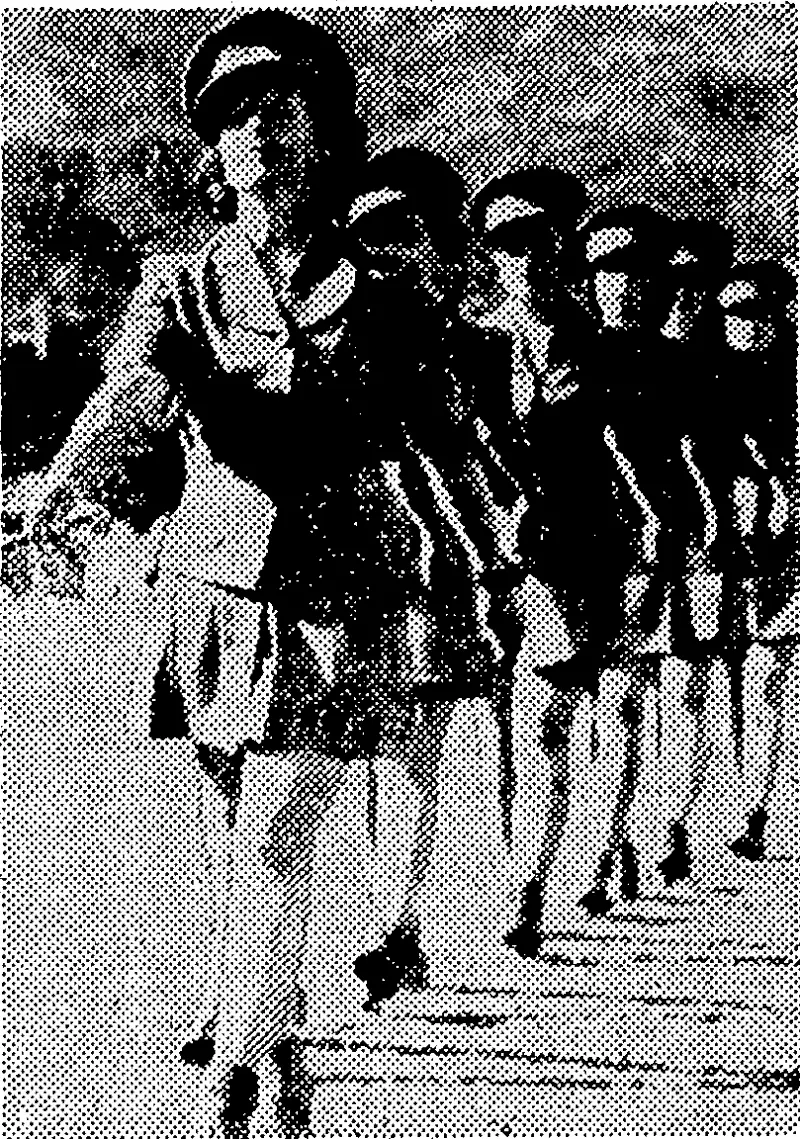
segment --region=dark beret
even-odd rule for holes
[[[730,314],[745,317],[761,315],[765,313],[780,314],[791,304],[797,300],[798,286],[796,277],[782,264],[769,260],[746,264],[740,264],[729,270],[724,281],[728,283],[745,283],[751,286],[754,295],[741,299],[736,299],[724,305],[725,311]]]
[[[359,194],[388,189],[401,193],[407,208],[422,220],[434,245],[448,261],[455,260],[462,251],[467,236],[459,216],[464,206],[467,193],[464,181],[445,158],[432,152],[411,147],[398,147],[372,158],[366,166],[356,189]]]
[[[673,221],[670,237],[670,262],[676,270],[691,274],[707,275],[727,270],[732,265],[734,253],[734,241],[731,229],[717,222],[692,218]]]
[[[337,40],[318,26],[284,11],[261,10],[240,16],[208,34],[198,45],[188,63],[184,86],[185,108],[192,127],[205,142],[215,144],[228,123],[228,116],[244,94],[254,90],[299,91],[305,96],[316,119],[332,126],[340,115],[348,126],[355,114],[356,84],[353,69]]]
[[[543,218],[549,227],[558,232],[574,230],[580,217],[589,206],[588,193],[579,178],[567,172],[545,166],[535,166],[493,178],[475,195],[470,212],[473,229],[480,234],[484,233],[487,207],[492,203],[506,197],[517,198],[543,211]]]
[[[579,228],[578,235],[590,271],[601,269],[606,271],[649,272],[657,265],[662,267],[667,263],[672,249],[673,223],[669,217],[647,204],[636,203],[598,212]]]
[[[361,191],[365,192],[387,188],[400,191],[423,219],[433,212],[457,217],[462,210],[466,196],[466,188],[463,180],[444,157],[432,152],[411,147],[398,147],[372,158],[368,164],[363,176]]]

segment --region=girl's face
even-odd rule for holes
[[[761,352],[769,348],[775,338],[775,331],[774,326],[768,317],[756,318],[744,318],[727,312],[724,318],[726,342],[731,350],[742,352]]]
[[[536,257],[537,261],[549,261],[555,267],[556,242],[555,235],[543,222],[543,211],[530,207],[532,214],[505,220],[500,208],[507,199],[501,199],[487,206],[483,243],[496,269],[500,284],[507,295],[514,297],[527,294],[532,257]]]
[[[724,312],[725,337],[729,348],[739,352],[761,352],[770,347],[776,336],[775,322],[765,306],[758,303],[758,289],[754,283],[744,278],[729,282],[719,295],[718,301]],[[749,311],[745,317],[728,310],[741,303],[748,304]]]
[[[528,273],[530,261],[530,255],[526,252],[510,252],[502,248],[493,248],[490,252],[491,258],[497,270],[499,281],[505,292],[511,296],[517,296],[526,292],[528,285]]]
[[[284,96],[274,91],[264,91],[255,96],[245,96],[231,113],[228,126],[222,131],[217,148],[227,183],[239,192],[255,194],[282,207],[289,207],[307,198],[312,170],[320,158],[311,116],[306,102],[297,91]]]
[[[617,329],[629,326],[633,315],[638,309],[638,301],[637,282],[626,272],[598,270],[594,277],[594,291],[597,308],[601,315],[604,327]]]
[[[413,287],[417,287],[434,300],[441,300],[443,295],[440,283],[444,268],[430,238],[423,220],[402,199],[388,201],[377,205],[360,216],[353,226],[353,231],[365,255],[368,271],[375,279],[404,281]]]
[[[626,225],[604,227],[588,232],[585,241],[585,256],[589,266],[590,290],[590,305],[605,329],[635,330],[652,319],[652,285],[650,272],[643,273],[629,257],[619,258],[619,254],[635,244],[635,231]],[[611,268],[607,268],[609,256],[618,263]],[[659,325],[664,321],[666,313],[659,319]]]
[[[685,284],[679,284],[675,290],[673,302],[665,322],[662,326],[660,331],[665,338],[674,340],[682,343],[691,340],[703,307],[705,296],[701,289]]]

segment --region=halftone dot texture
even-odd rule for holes
[[[708,528],[737,522],[746,537],[772,535],[772,559],[720,567],[701,557],[667,582],[647,565],[626,586],[653,609],[645,636],[634,615],[607,660],[569,657],[580,633],[562,615],[562,591],[526,576],[502,600],[523,627],[515,653],[494,664],[489,595],[473,581],[482,557],[467,539],[462,559],[473,591],[442,613],[426,603],[460,518],[433,473],[426,483],[450,529],[431,537],[398,470],[362,471],[349,517],[320,492],[316,519],[348,528],[348,543],[304,547],[292,567],[297,621],[266,601],[258,580],[279,511],[243,475],[234,437],[224,465],[211,458],[201,421],[187,419],[153,369],[137,371],[170,313],[192,323],[180,271],[226,219],[219,166],[188,129],[181,107],[181,78],[188,51],[229,9],[67,11],[39,8],[4,13],[4,338],[50,360],[42,389],[8,404],[12,478],[48,462],[100,380],[99,356],[117,336],[108,369],[130,383],[123,404],[95,403],[108,443],[75,469],[75,493],[58,502],[37,554],[11,531],[4,547],[3,663],[8,682],[6,795],[9,1011],[5,1053],[9,1134],[74,1138],[302,1134],[330,1137],[656,1133],[797,1134],[799,1121],[800,859],[797,598],[777,603],[792,555],[794,494],[768,464],[741,471],[737,494],[703,499]],[[579,176],[596,211],[643,202],[673,217],[722,221],[733,230],[737,263],[770,258],[796,270],[796,10],[789,4],[627,7],[308,9],[301,14],[335,33],[355,68],[370,153],[417,145],[446,156],[473,192],[502,173],[541,162]],[[231,255],[219,304],[236,333],[214,346],[219,359],[288,387],[294,358],[286,321],[258,269]],[[408,604],[356,636],[335,606],[334,575],[358,575],[376,550]],[[336,350],[336,316],[353,283],[332,264],[293,318],[328,353]],[[93,348],[54,359],[38,297],[48,281],[59,313]],[[729,346],[739,353],[758,335],[752,310],[728,323]],[[211,1037],[216,1055],[207,1068],[180,1061],[184,1044]],[[115,448],[129,438],[147,471],[117,464]],[[113,523],[88,507],[88,488],[99,480]],[[158,501],[136,498],[143,480]],[[156,423],[164,446],[146,445]]]

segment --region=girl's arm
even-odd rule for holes
[[[24,481],[10,496],[6,509],[29,516],[41,515],[54,499],[75,496],[95,499],[131,458],[153,448],[159,438],[175,421],[180,412],[179,399],[165,377],[152,364],[151,359],[158,337],[168,322],[165,302],[169,294],[163,265],[150,262],[143,269],[142,281],[131,297],[121,322],[119,335],[108,350],[104,362],[105,379],[80,414],[64,444],[45,471]]]

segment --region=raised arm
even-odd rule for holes
[[[152,364],[151,359],[159,334],[164,330],[167,320],[168,288],[162,266],[151,262],[145,266],[141,283],[132,294],[121,322],[120,332],[104,358],[105,380],[77,419],[68,438],[51,465],[48,476],[58,486],[72,485],[84,495],[95,496],[130,458],[149,449],[174,422],[179,412],[179,400],[167,380]]]

